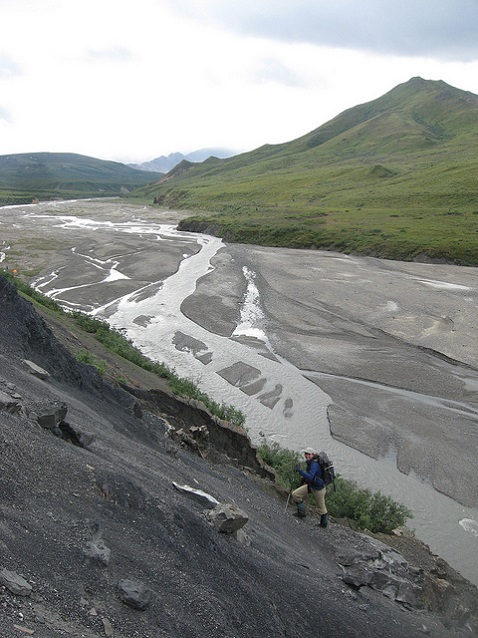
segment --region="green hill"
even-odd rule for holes
[[[155,181],[161,174],[137,170],[120,163],[100,160],[72,153],[30,153],[0,156],[0,204],[30,203],[33,199],[47,200],[45,199],[109,196],[116,196]]]
[[[159,205],[193,210],[195,215],[181,222],[182,229],[207,229],[233,241],[269,245],[313,248],[318,247],[402,259],[425,258],[478,265],[478,96],[452,87],[443,82],[413,78],[374,101],[349,109],[310,133],[288,143],[264,146],[251,152],[223,160],[213,159],[198,165],[182,166],[183,170],[168,174],[155,183],[135,192],[133,196],[148,197]]]

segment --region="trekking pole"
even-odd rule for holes
[[[290,489],[289,494],[286,504],[284,512],[285,514],[287,511],[287,510],[291,497],[292,492]]]

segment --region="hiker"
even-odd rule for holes
[[[304,498],[311,492],[315,499],[318,513],[320,514],[320,527],[326,528],[328,524],[328,514],[325,502],[326,488],[322,475],[322,470],[317,458],[317,452],[311,448],[307,448],[303,451],[306,462],[306,469],[302,469],[298,463],[294,469],[299,472],[303,479],[303,484],[292,492],[292,499],[297,506],[297,516],[303,519],[306,515]]]

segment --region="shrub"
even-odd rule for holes
[[[299,486],[301,481],[300,476],[294,469],[296,464],[300,462],[301,458],[299,453],[283,448],[276,442],[271,445],[264,444],[260,446],[258,451],[262,459],[276,471],[276,479],[279,484],[289,489],[294,489]]]
[[[370,509],[371,525],[370,531],[375,532],[380,531],[384,533],[390,533],[395,529],[404,525],[407,519],[412,517],[412,512],[408,508],[401,504],[395,502],[389,497],[378,492],[371,495]]]
[[[408,508],[379,492],[373,493],[368,490],[358,488],[356,483],[337,476],[334,487],[327,489],[327,509],[334,518],[347,518],[352,520],[362,529],[366,529],[374,533],[380,532],[389,534],[396,528],[404,525],[407,519],[412,517],[412,513]],[[259,453],[264,461],[276,471],[277,483],[289,489],[294,489],[300,485],[300,476],[293,467],[302,459],[298,453],[280,447],[276,442],[270,446],[265,444],[259,448]]]
[[[74,319],[76,324],[83,330],[88,333],[93,334],[97,332],[101,329],[108,330],[109,326],[103,322],[99,320],[93,318],[83,313],[77,311],[72,313]]]
[[[105,374],[107,370],[107,364],[104,360],[100,360],[93,356],[88,350],[83,350],[76,353],[75,358],[80,362],[95,367],[101,375]]]
[[[403,505],[395,502],[389,497],[384,495],[379,492],[373,493],[368,490],[359,489],[355,483],[339,477],[336,481],[336,490],[329,490],[327,501],[328,508],[331,515],[338,518],[345,517],[354,520],[360,528],[369,530],[374,533],[379,532],[389,534],[396,528],[404,525],[407,519],[412,517],[411,511]]]
[[[174,372],[168,371],[167,377],[169,385],[173,393],[180,396],[188,397],[201,402],[207,407],[211,414],[221,419],[229,422],[238,427],[244,428],[245,416],[241,411],[224,403],[220,404],[209,397],[206,393],[202,392],[194,381],[190,379],[179,378]]]

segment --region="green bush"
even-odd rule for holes
[[[83,350],[76,353],[75,358],[80,362],[95,367],[101,375],[105,374],[107,370],[107,363],[94,357],[88,350]]]
[[[300,475],[295,470],[295,465],[301,461],[302,459],[299,453],[283,448],[276,442],[271,445],[264,444],[260,446],[258,451],[262,459],[276,471],[276,479],[279,484],[289,489],[295,489],[300,485],[301,479]]]
[[[395,528],[405,525],[407,519],[412,517],[411,510],[379,492],[374,493],[358,488],[356,483],[337,476],[334,486],[327,489],[327,509],[334,518],[347,518],[352,520],[362,529],[366,529],[374,533],[381,532],[389,535]],[[301,479],[299,474],[294,469],[295,465],[302,460],[298,453],[280,447],[276,442],[271,445],[263,444],[259,449],[259,453],[263,460],[275,470],[277,482],[288,489],[294,489],[300,485]]]
[[[174,372],[168,371],[167,377],[169,385],[173,393],[179,396],[188,397],[203,403],[213,415],[238,427],[244,428],[245,420],[245,415],[239,410],[224,403],[220,404],[209,397],[206,393],[202,392],[194,381],[190,379],[179,378]]]
[[[389,534],[395,529],[404,525],[407,519],[412,517],[411,511],[403,505],[395,502],[389,497],[377,492],[373,493],[368,490],[359,489],[355,483],[339,476],[335,482],[336,489],[328,490],[327,501],[327,506],[331,515],[337,518],[349,518],[355,521],[360,528],[369,530],[374,533],[379,532]]]
[[[77,311],[72,313],[74,319],[76,324],[85,332],[93,334],[101,330],[109,330],[109,326],[103,322],[99,320],[93,318],[81,312]]]

